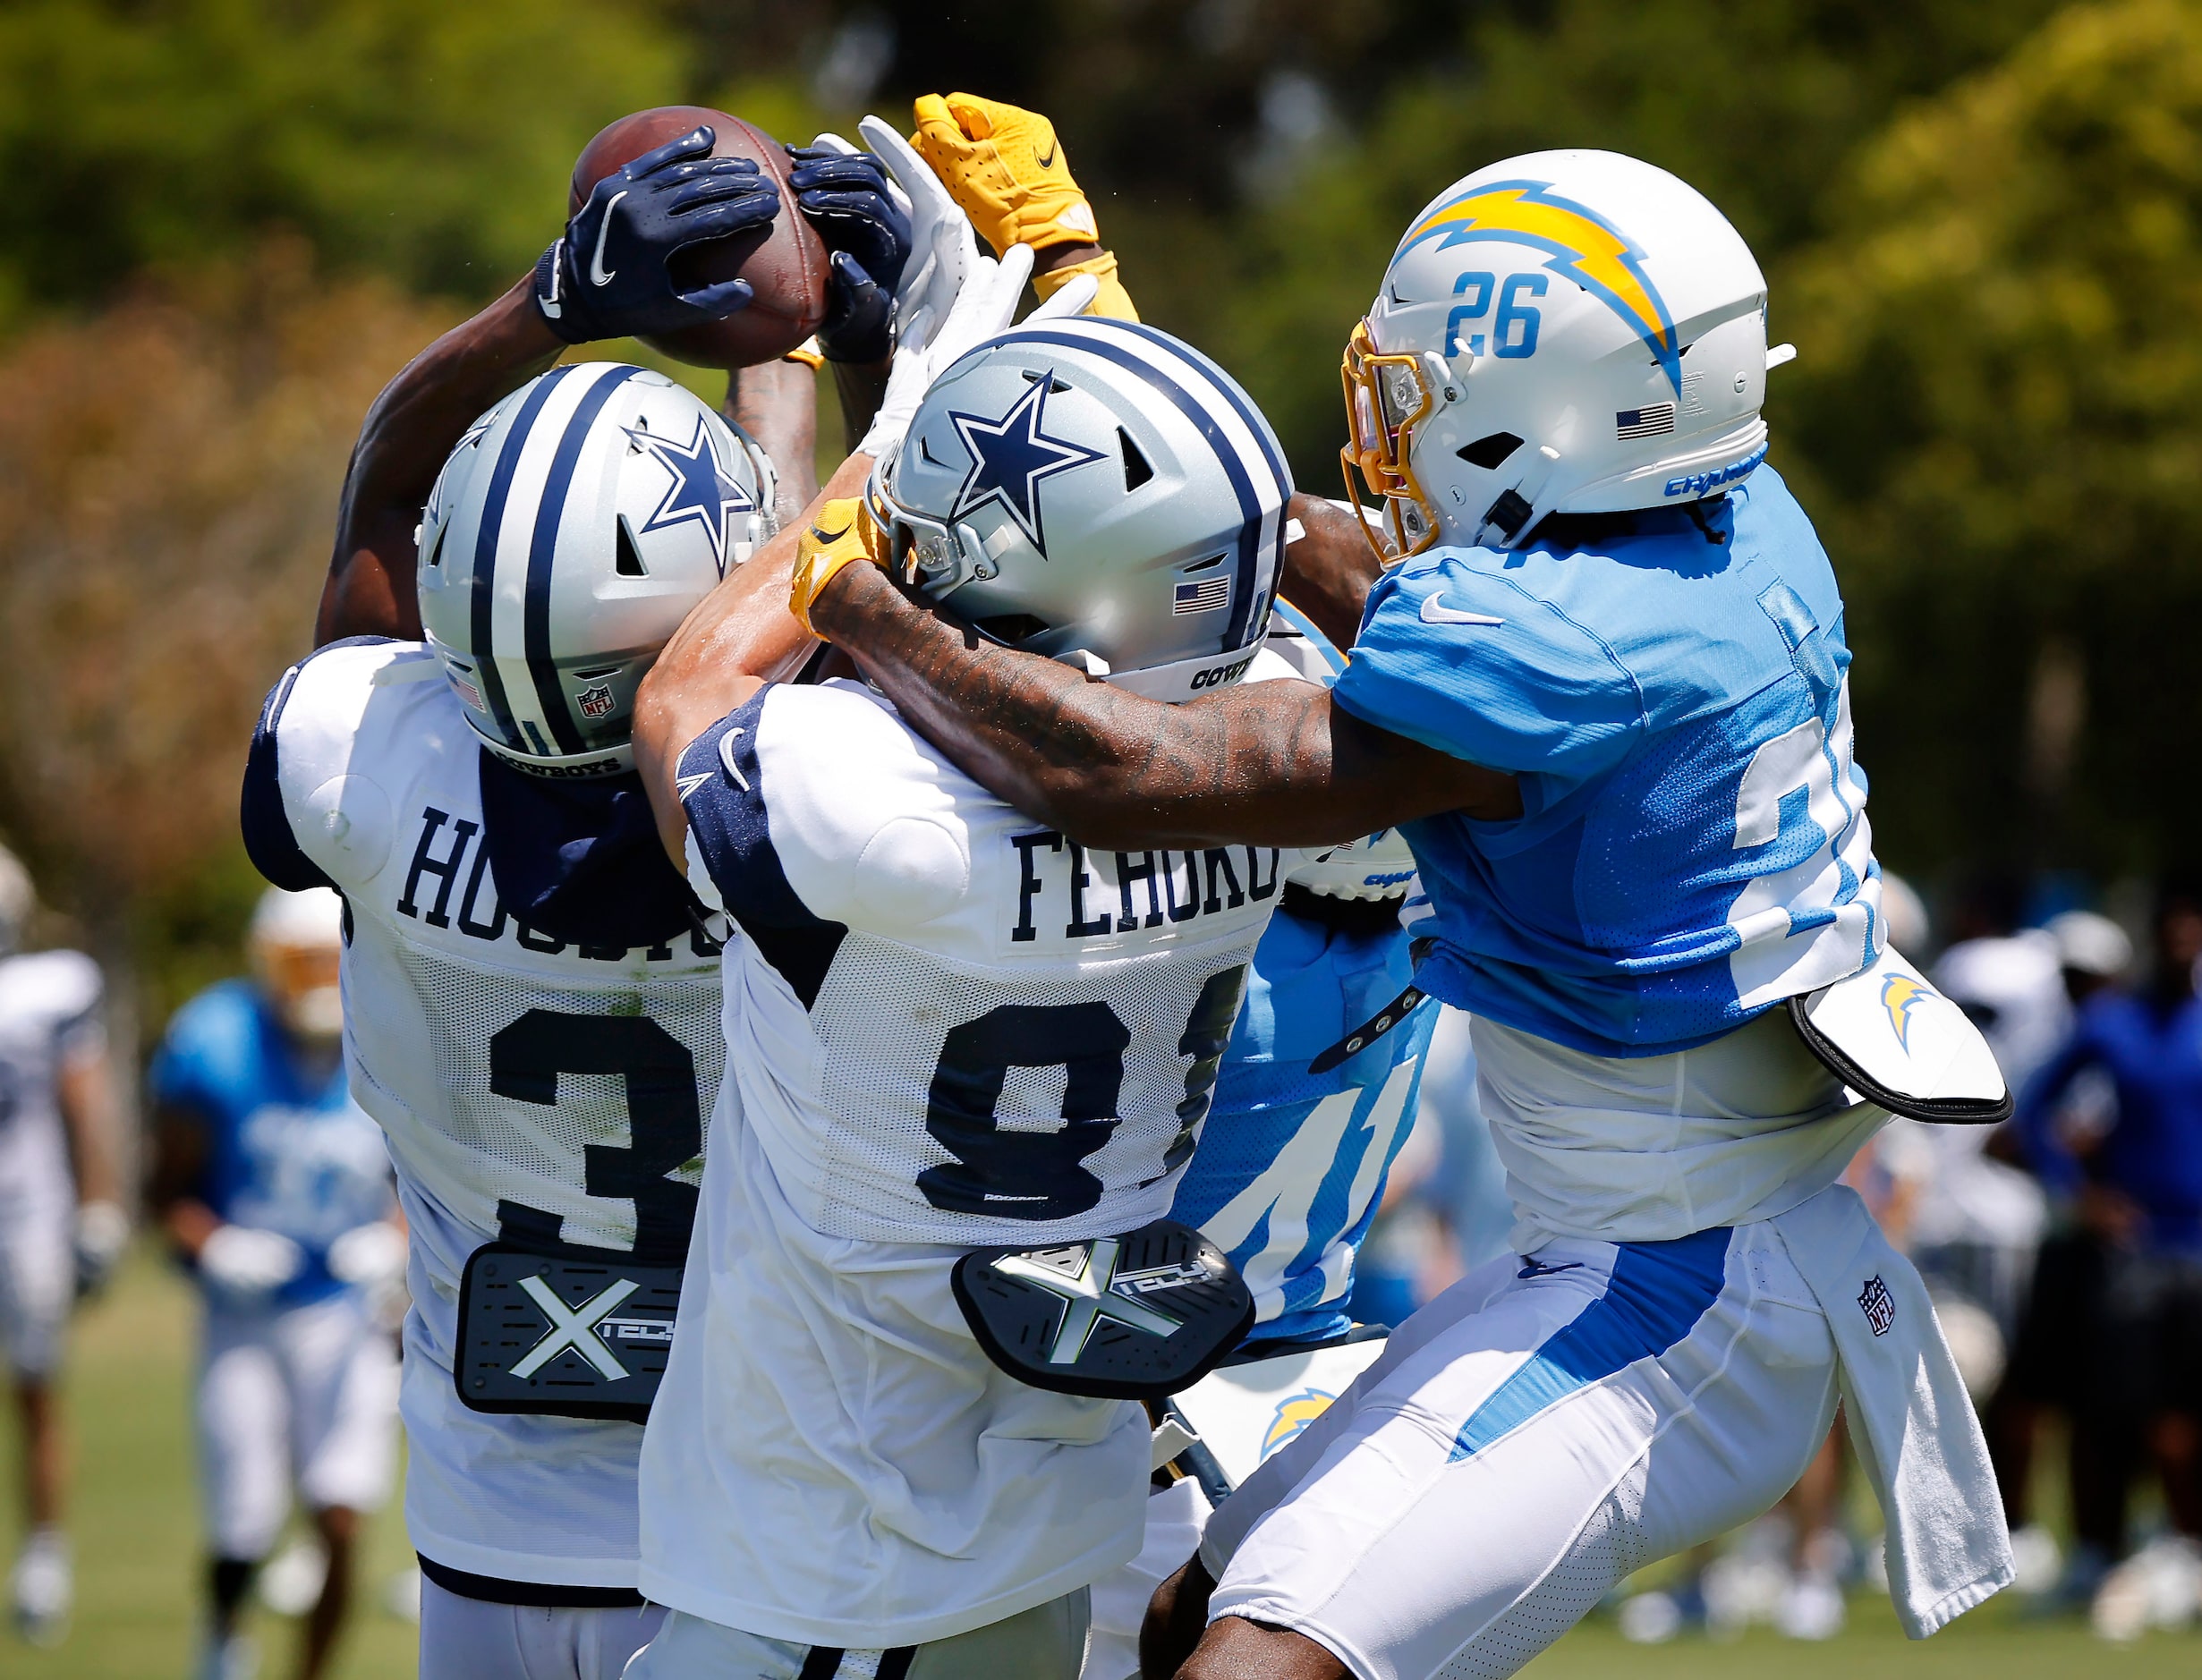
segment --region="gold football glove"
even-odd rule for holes
[[[1052,124],[1045,116],[1004,103],[959,92],[947,96],[925,95],[915,100],[913,145],[999,256],[1020,242],[1042,250],[1053,245],[1098,242],[1098,227],[1092,208],[1072,177]]]
[[[1045,274],[1035,273],[1031,280],[1036,294],[1044,301],[1076,276],[1089,275],[1096,278],[1097,293],[1083,313],[1136,322],[1141,318],[1118,274],[1118,260],[1113,252],[1105,250],[1080,263],[1063,266]]]
[[[810,608],[820,590],[845,565],[862,561],[886,566],[889,556],[887,539],[861,496],[827,501],[800,537],[791,582],[790,610],[807,632],[819,636],[810,620]]]

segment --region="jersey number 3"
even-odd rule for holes
[[[624,1075],[632,1137],[626,1149],[588,1143],[583,1150],[584,1192],[591,1197],[631,1200],[635,1209],[634,1256],[650,1263],[677,1264],[684,1258],[699,1199],[697,1188],[668,1177],[702,1151],[702,1126],[694,1060],[690,1051],[659,1023],[643,1016],[592,1016],[538,1008],[526,1012],[490,1039],[490,1082],[493,1092],[514,1100],[555,1107],[559,1074]],[[498,1214],[507,1240],[563,1247],[557,1217],[504,1201]]]

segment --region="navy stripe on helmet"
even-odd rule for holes
[[[504,441],[482,507],[473,562],[471,606],[472,653],[483,700],[506,745],[517,750],[526,748],[514,718],[492,648],[496,563],[498,538],[512,482],[533,424],[556,385],[573,370],[571,367],[554,369],[540,379],[523,402]]]
[[[1288,501],[1292,489],[1290,475],[1267,421],[1229,375],[1212,380],[1212,386],[1239,415],[1263,453]],[[1164,346],[1181,358],[1199,366],[1200,354],[1191,346],[1144,323],[1118,320],[1118,325]]]
[[[568,488],[590,431],[607,402],[617,389],[643,370],[629,368],[600,376],[576,404],[557,445],[539,500],[530,547],[523,619],[523,648],[529,673],[540,707],[561,756],[588,750],[563,689],[550,646],[549,616],[556,551]]]
[[[1262,506],[1237,449],[1224,434],[1217,421],[1184,386],[1161,368],[1108,342],[1104,335],[1078,334],[1055,329],[1018,328],[1011,342],[1048,344],[1087,352],[1138,375],[1171,401],[1213,448],[1240,503],[1242,520],[1231,618],[1221,638],[1219,651],[1232,652],[1246,645],[1257,572]]]
[[[1272,579],[1281,583],[1289,501],[1293,488],[1289,472],[1265,419],[1228,375],[1212,379],[1211,385],[1233,408],[1254,437],[1276,479],[1281,494],[1276,537]],[[1201,358],[1192,347],[1142,322],[1118,321],[1118,325],[1152,341],[1198,367]]]

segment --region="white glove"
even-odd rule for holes
[[[946,319],[981,258],[973,225],[938,177],[897,130],[875,115],[867,115],[859,124],[860,133],[902,189],[912,221],[913,246],[897,292],[897,344],[923,348]]]
[[[77,1210],[73,1239],[76,1293],[80,1298],[97,1294],[106,1287],[126,1247],[130,1233],[129,1218],[118,1204],[105,1201],[84,1203]]]
[[[297,1277],[306,1263],[305,1252],[293,1240],[271,1230],[226,1224],[218,1227],[202,1244],[198,1258],[200,1272],[209,1282],[238,1294],[255,1294],[272,1292]]]
[[[404,1277],[407,1262],[408,1247],[406,1236],[393,1224],[378,1221],[356,1226],[338,1236],[327,1250],[327,1265],[332,1276],[344,1284],[372,1289],[391,1285]]]
[[[927,344],[897,347],[880,405],[856,451],[877,460],[899,446],[927,391],[940,374],[978,344],[1008,329],[1033,266],[1032,248],[1017,244],[1000,261],[978,256],[947,315]],[[1082,275],[1026,316],[1027,323],[1079,314],[1093,300],[1098,282]]]

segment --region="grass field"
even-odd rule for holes
[[[77,1430],[78,1490],[73,1527],[78,1555],[79,1610],[73,1637],[57,1652],[31,1651],[0,1636],[0,1676],[19,1680],[187,1680],[192,1646],[199,1548],[185,1396],[195,1307],[186,1288],[154,1259],[140,1253],[110,1295],[79,1321],[71,1382]],[[1852,1599],[1850,1632],[1825,1644],[1800,1644],[1756,1632],[1731,1644],[1689,1637],[1651,1649],[1626,1644],[1605,1618],[1593,1618],[1526,1671],[1536,1680],[1708,1680],[1773,1673],[1783,1680],[2192,1680],[2202,1674],[2202,1633],[2152,1635],[2130,1647],[2106,1647],[2076,1621],[2029,1621],[2016,1606],[1994,1601],[1924,1645],[1904,1641],[1884,1600],[1865,1594]],[[413,1674],[414,1629],[382,1608],[383,1584],[411,1560],[395,1504],[372,1525],[361,1609],[336,1668],[343,1680],[401,1680]],[[264,1613],[259,1620],[266,1680],[286,1680],[292,1630]],[[12,1501],[0,1521],[0,1544],[13,1556],[15,1515]]]

